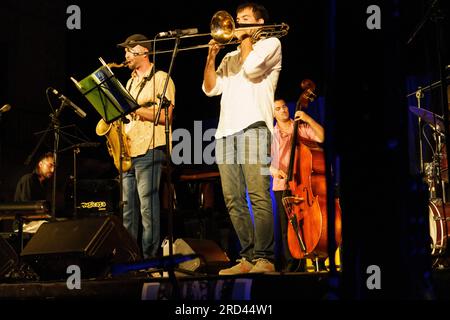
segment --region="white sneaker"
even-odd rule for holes
[[[219,271],[219,275],[230,275],[247,273],[254,268],[254,265],[248,261],[244,258],[240,259],[238,259],[239,263],[231,268],[223,269]]]
[[[250,273],[257,273],[274,272],[275,270],[274,264],[269,261],[268,260],[263,258],[260,258],[256,260],[256,264],[254,266],[249,272]]]

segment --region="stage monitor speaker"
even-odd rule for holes
[[[190,271],[196,271],[210,273],[216,273],[228,264],[230,260],[224,251],[219,246],[217,243],[211,240],[187,238],[179,238],[174,243],[174,253],[181,254],[197,254],[201,257],[186,262],[180,263],[179,268]]]
[[[15,251],[7,241],[1,237],[0,238],[0,278],[4,278],[18,263],[18,257]]]
[[[105,217],[96,217],[47,223],[43,224],[29,242],[22,252],[23,261],[29,264],[38,275],[44,280],[67,279],[67,269],[69,265],[76,265],[80,267],[82,278],[92,278],[105,276],[112,264],[140,261],[140,256],[138,246],[123,226],[120,220],[114,216]]]

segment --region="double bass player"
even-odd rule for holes
[[[273,135],[271,152],[272,160],[270,170],[273,177],[273,189],[277,206],[277,217],[280,227],[280,232],[282,247],[282,256],[279,262],[279,269],[286,272],[293,271],[298,271],[300,267],[300,261],[293,258],[289,250],[287,240],[287,231],[288,221],[285,209],[282,203],[283,192],[287,187],[286,179],[287,177],[293,135],[294,121],[301,121],[298,127],[298,137],[321,143],[324,141],[324,128],[318,123],[313,118],[303,111],[298,111],[295,113],[294,120],[290,118],[288,107],[284,99],[276,99],[274,102],[274,117],[276,121]]]

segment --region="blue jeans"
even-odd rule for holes
[[[232,223],[241,244],[240,256],[250,261],[260,258],[264,258],[272,262],[274,261],[274,235],[272,205],[270,193],[270,176],[269,172],[270,160],[270,144],[271,140],[270,131],[265,127],[250,129],[216,141],[216,160],[220,174],[224,198]],[[247,189],[253,213],[254,223],[252,219],[246,198],[246,189]]]
[[[165,156],[163,151],[158,149],[149,149],[145,155],[132,158],[132,168],[123,174],[123,200],[126,201],[123,211],[123,224],[133,238],[137,241],[139,225],[139,213],[141,216],[143,229],[142,238],[142,247],[144,259],[148,259],[156,256],[160,245],[160,212],[159,189],[161,174],[161,165]]]

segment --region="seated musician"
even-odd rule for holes
[[[16,187],[14,201],[29,201],[46,200],[46,196],[48,188],[49,181],[53,175],[54,171],[54,162],[53,153],[47,152],[39,158],[34,170],[30,173],[28,173],[21,177]]]
[[[299,271],[300,266],[300,262],[292,257],[288,248],[287,235],[287,226],[288,222],[284,207],[282,203],[282,196],[283,192],[287,187],[287,177],[293,132],[294,121],[301,121],[298,128],[299,137],[320,143],[324,141],[324,131],[323,127],[307,114],[303,111],[297,111],[293,121],[290,117],[288,107],[283,99],[276,99],[274,103],[274,116],[276,120],[276,124],[274,128],[271,153],[272,159],[270,170],[273,180],[273,189],[277,205],[277,213],[280,230],[282,249],[283,254],[281,259],[278,263],[283,271]]]
[[[49,200],[51,181],[54,171],[54,158],[52,152],[47,152],[40,156],[34,169],[33,172],[26,174],[20,178],[17,184],[14,199],[15,202],[24,202],[44,200]],[[31,222],[24,227],[24,232],[36,232],[38,227],[45,221],[41,220]]]

